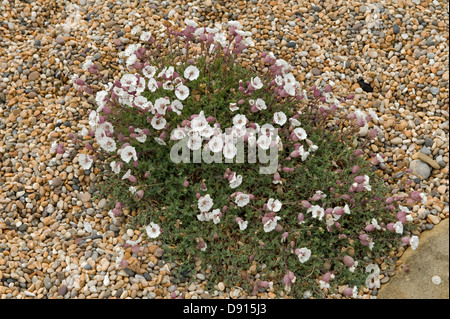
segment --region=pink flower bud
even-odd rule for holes
[[[305,218],[303,214],[301,213],[299,213],[297,218],[300,223],[304,221]]]
[[[345,265],[349,267],[352,267],[354,265],[354,261],[352,257],[347,255],[347,257],[346,255],[343,259]]]
[[[198,200],[201,196],[200,193],[196,193],[196,197]]]
[[[354,178],[354,181],[359,184],[364,183],[365,179],[364,176],[358,176]]]
[[[137,181],[136,177],[135,177],[132,175],[131,174],[128,178],[128,180],[132,183],[136,183]]]
[[[283,228],[281,225],[277,224],[275,228],[275,231],[280,232],[284,229]]]
[[[183,184],[184,187],[188,187],[189,185],[189,183],[186,179]]]
[[[304,207],[304,208],[308,209],[312,206],[308,201],[304,200],[301,201],[303,202],[301,202]]]
[[[352,296],[353,294],[353,289],[351,288],[346,288],[343,290],[343,294],[346,296]]]
[[[355,165],[352,169],[352,173],[355,174],[357,174],[359,170],[359,166]]]
[[[410,240],[411,238],[407,236],[401,238],[402,243],[403,243],[407,245],[411,244],[410,243]]]
[[[356,150],[354,153],[354,156],[357,157],[362,155],[363,153],[363,151],[359,149],[360,150]]]
[[[328,283],[330,281],[331,277],[331,273],[329,272],[328,272],[324,274],[322,278],[322,280]]]
[[[390,223],[386,225],[386,227],[389,231],[393,232],[395,231],[394,224],[395,223]]]
[[[374,230],[375,228],[376,227],[372,224],[370,224],[365,227],[365,231],[370,232]]]

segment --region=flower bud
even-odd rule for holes
[[[354,261],[352,257],[347,255],[347,257],[346,255],[343,259],[345,265],[349,267],[352,267],[354,265]]]

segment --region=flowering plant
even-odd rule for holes
[[[187,19],[185,29],[177,30],[169,24],[163,27],[168,45],[164,47],[148,32],[141,32],[141,43],[129,45],[123,54],[129,72],[94,95],[98,108],[89,112],[89,128],[82,129],[81,136],[95,138],[78,157],[78,163],[86,170],[102,165],[104,181],[99,188],[99,196],[109,197],[110,215],[114,220],[122,216],[130,217],[130,227],[141,228],[144,237],[161,239],[165,245],[165,256],[186,265],[200,259],[209,270],[209,285],[225,280],[229,285],[240,285],[255,294],[264,289],[277,291],[280,295],[324,297],[326,289],[334,293],[340,285],[360,286],[366,278],[364,267],[377,258],[389,264],[388,252],[398,245],[417,246],[417,236],[409,236],[411,216],[406,206],[394,206],[395,202],[407,205],[424,199],[416,193],[407,198],[387,197],[387,190],[363,157],[363,150],[352,150],[348,145],[357,134],[366,139],[361,148],[378,134],[371,121],[377,114],[357,111],[346,116],[339,112],[345,99],[340,100],[333,95],[333,84],[306,90],[301,88],[289,63],[269,53],[263,53],[255,71],[241,65],[240,54],[253,45],[250,32],[244,31],[239,22],[231,22],[219,28],[200,27],[193,21]],[[92,93],[90,86],[81,79],[73,79],[81,92]],[[87,61],[84,67],[92,73],[98,73],[94,63]],[[180,157],[178,150],[187,151],[187,156]],[[257,161],[269,165],[262,170]],[[382,158],[374,156],[375,165]]]

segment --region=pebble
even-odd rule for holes
[[[432,169],[429,165],[421,160],[414,160],[410,162],[410,166],[408,167],[412,170],[412,174],[415,175],[423,180],[429,179]]]

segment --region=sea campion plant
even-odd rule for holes
[[[111,217],[114,221],[126,211],[131,213],[127,226],[141,229],[142,236],[138,242],[127,243],[138,252],[142,237],[161,240],[164,244],[164,257],[179,264],[178,269],[191,270],[198,259],[207,268],[209,288],[223,280],[229,287],[240,286],[252,294],[270,290],[296,298],[311,297],[320,298],[336,292],[339,286],[347,285],[344,295],[355,297],[367,278],[366,268],[377,258],[389,263],[388,253],[400,244],[417,247],[418,238],[410,234],[412,218],[408,208],[413,202],[425,200],[417,191],[406,197],[390,197],[386,188],[373,171],[372,164],[378,164],[382,157],[376,154],[370,164],[361,151],[378,133],[371,123],[376,114],[357,111],[342,117],[342,100],[335,98],[333,85],[303,89],[294,76],[290,64],[271,53],[261,53],[254,70],[241,66],[240,54],[253,44],[250,32],[243,31],[239,22],[231,21],[221,29],[198,26],[194,21],[186,20],[186,28],[177,31],[170,23],[165,26],[166,36],[165,47],[148,32],[140,32],[141,44],[130,44],[123,54],[129,72],[96,93],[97,108],[89,113],[89,128],[84,128],[76,138],[81,142],[88,135],[97,142],[84,144],[86,148],[78,157],[78,162],[86,171],[99,166],[104,180],[99,186],[97,197],[107,197]],[[171,151],[184,140],[190,160],[174,162]],[[274,170],[261,172],[261,159],[270,152],[276,153]],[[73,82],[82,93],[93,94],[93,88],[77,77]],[[358,134],[366,137],[358,149],[351,148],[350,143]],[[83,67],[92,74],[99,74],[96,65],[88,60]],[[118,251],[117,262],[124,267],[123,252]],[[63,143],[53,148],[60,154],[65,152]],[[195,162],[195,154],[204,156]]]

